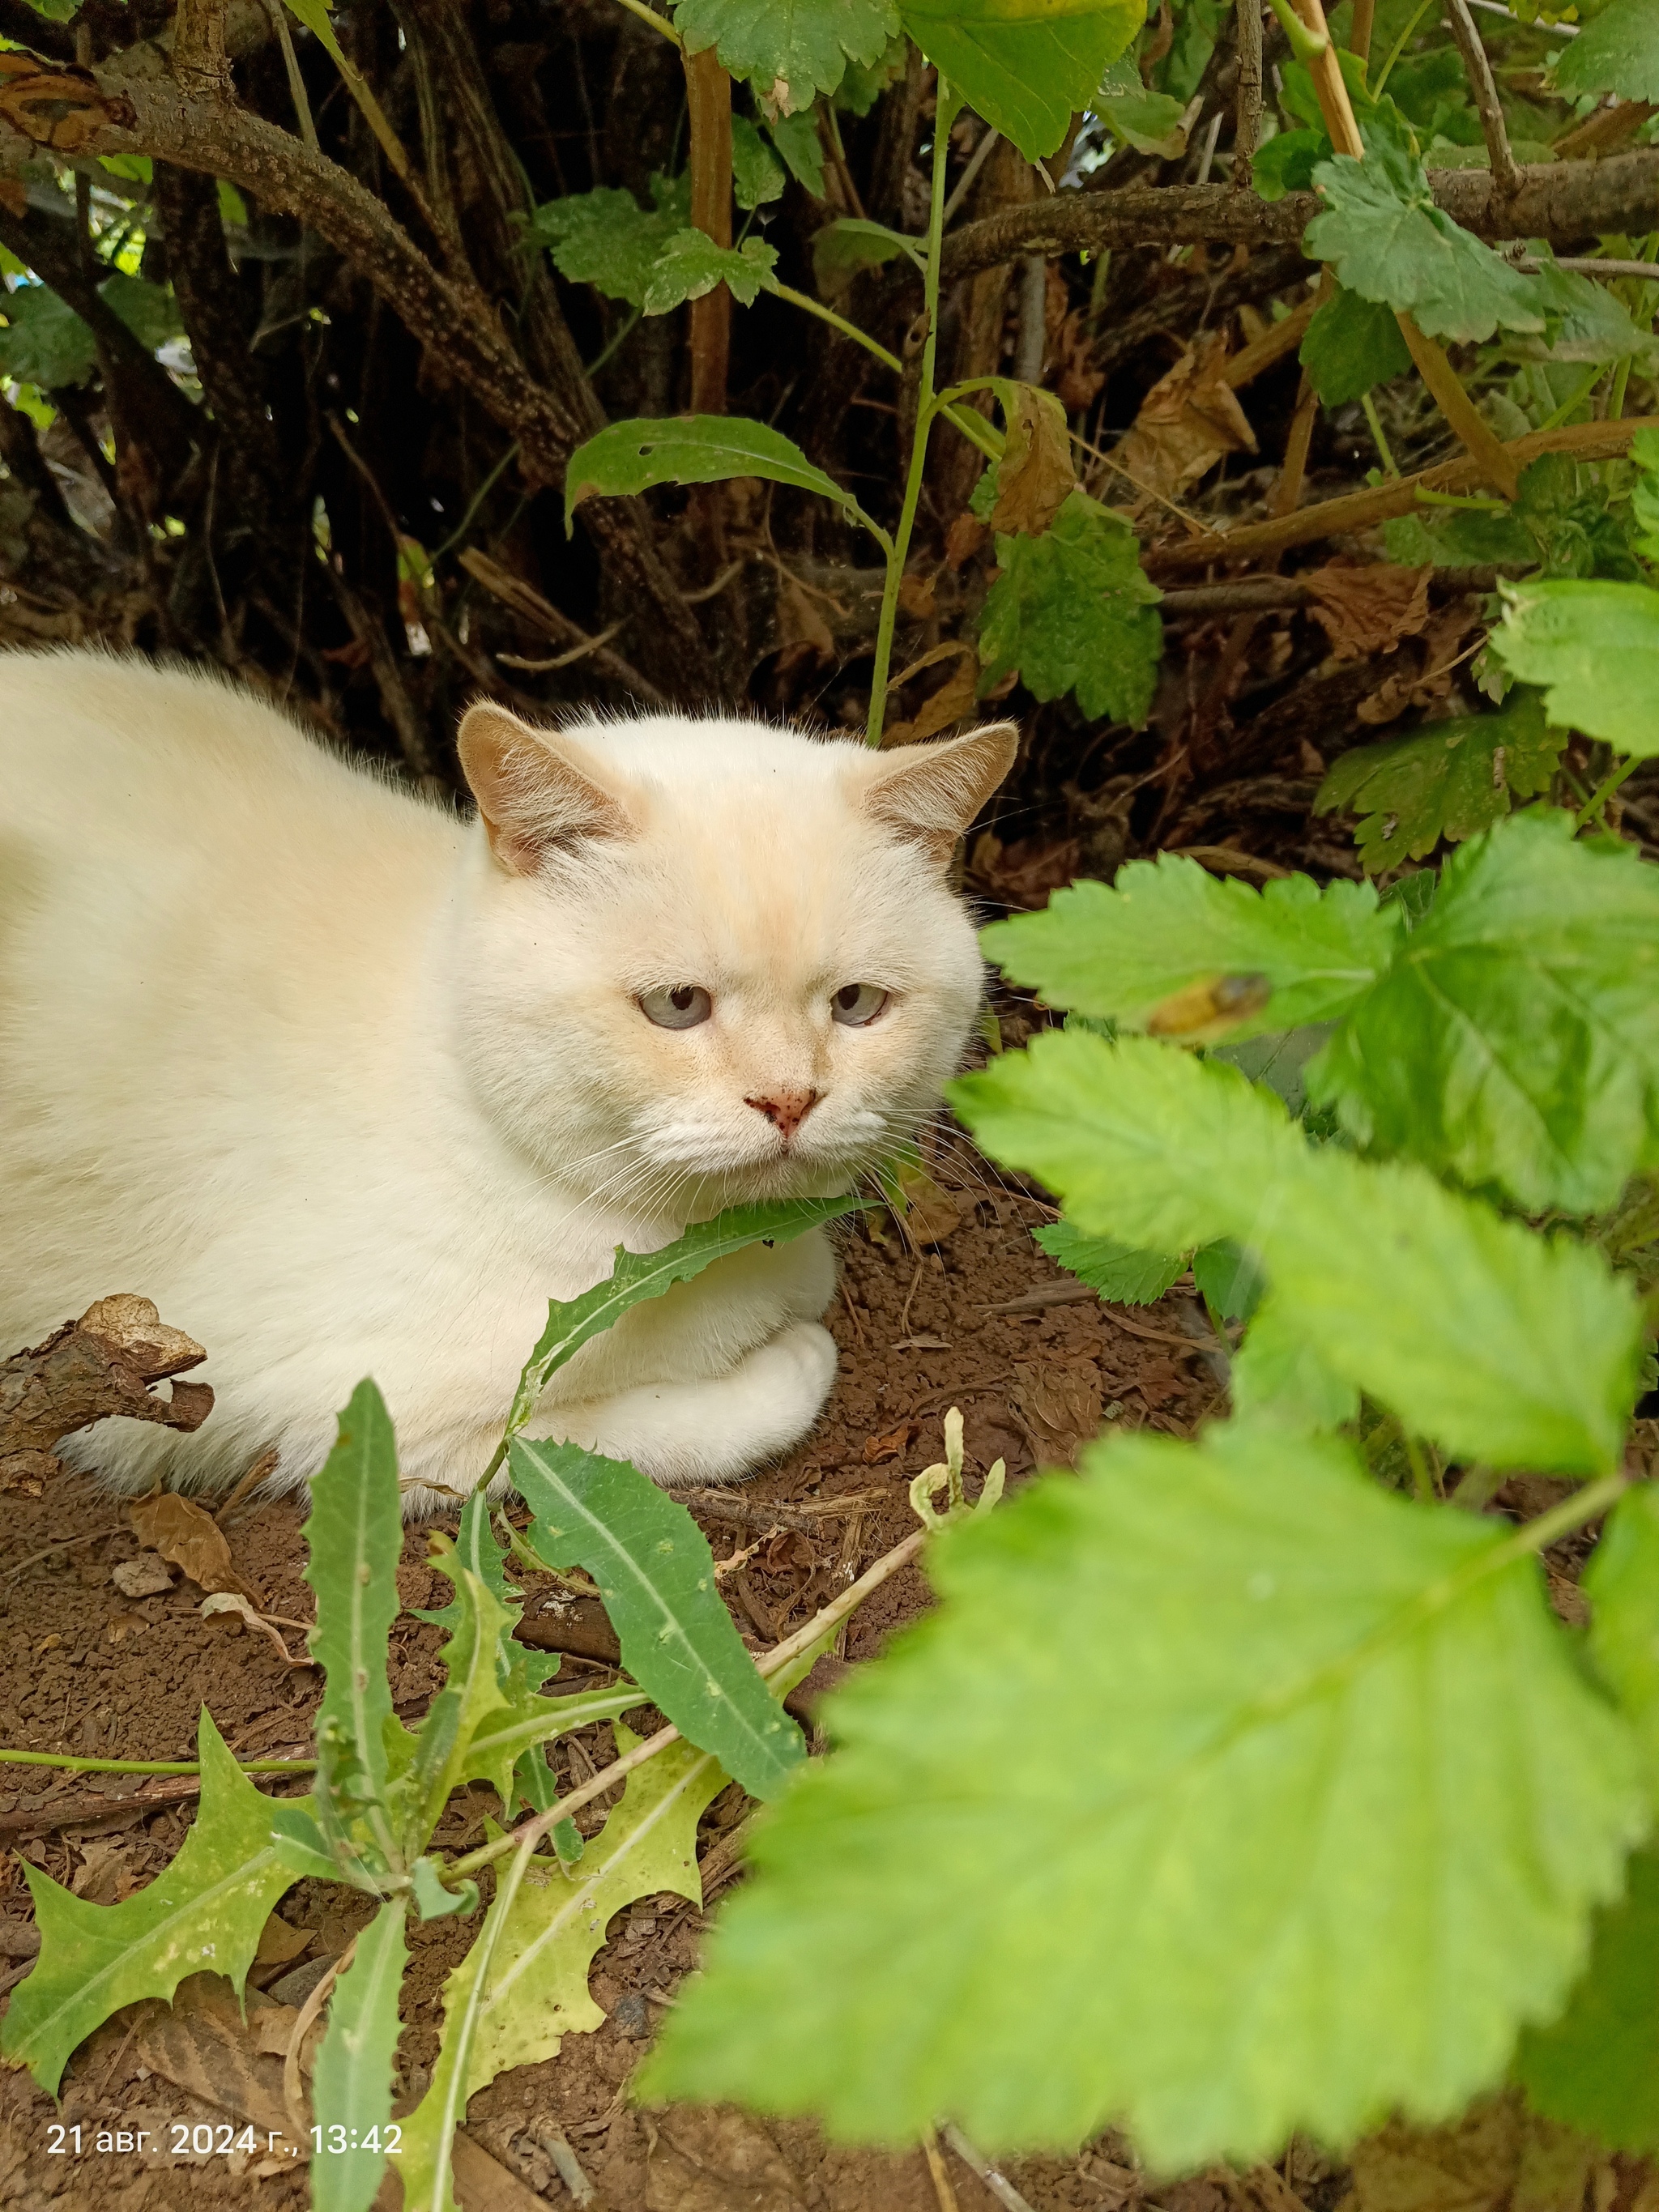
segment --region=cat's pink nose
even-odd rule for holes
[[[778,1131],[786,1144],[791,1139],[817,1101],[819,1094],[813,1089],[781,1090],[770,1095],[746,1097],[745,1103],[769,1120]]]

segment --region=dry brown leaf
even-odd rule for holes
[[[295,1656],[289,1651],[277,1624],[260,1613],[240,1591],[219,1591],[209,1593],[199,1608],[204,1619],[231,1613],[240,1618],[246,1626],[265,1636],[273,1644],[285,1664],[291,1668],[314,1668],[319,1662],[307,1656]]]
[[[130,1502],[126,1511],[142,1544],[179,1568],[205,1593],[234,1593],[262,1609],[265,1602],[260,1594],[235,1571],[226,1536],[208,1512],[193,1502],[169,1491]]]
[[[998,495],[989,520],[994,532],[1038,535],[1049,527],[1071,492],[1076,488],[1065,410],[1056,398],[1028,384],[1014,386],[1014,404],[1007,424],[1006,446],[997,474]]]
[[[868,1437],[862,1449],[866,1464],[875,1465],[900,1458],[920,1431],[921,1423],[914,1419],[906,1419],[889,1432]]]
[[[1413,568],[1378,562],[1369,566],[1328,565],[1307,574],[1300,580],[1310,593],[1310,611],[1328,634],[1335,659],[1360,659],[1395,649],[1406,638],[1421,634],[1429,621],[1428,586],[1432,566]]]
[[[940,659],[954,653],[957,666],[924,702],[914,721],[906,726],[905,742],[919,742],[973,714],[976,711],[979,664],[976,648],[971,642],[957,641],[937,650],[929,659]]]
[[[900,611],[915,620],[930,619],[937,611],[935,601],[937,576],[920,577],[907,574],[901,578],[898,592]]]
[[[262,1930],[253,1963],[256,1967],[284,1966],[301,1958],[316,1939],[314,1929],[295,1926],[273,1911]]]
[[[1470,600],[1455,600],[1432,617],[1424,635],[1379,688],[1357,708],[1356,718],[1361,723],[1374,726],[1387,724],[1409,708],[1424,708],[1448,696],[1466,640],[1480,627],[1479,610]]]
[[[1458,2120],[1442,2128],[1420,2130],[1396,2122],[1358,2145],[1352,2154],[1352,2212],[1581,2212],[1588,2179],[1601,2156],[1590,2141],[1527,2111],[1517,2094],[1511,2093],[1477,2103]]]
[[[910,1241],[916,1245],[934,1245],[945,1240],[962,1224],[963,1206],[953,1194],[945,1191],[920,1166],[901,1167],[896,1176],[902,1211],[902,1222]]]
[[[262,2049],[256,2027],[262,2013],[274,2009],[258,1992],[250,1991],[246,2019],[228,1983],[219,1976],[198,1972],[180,1983],[171,2008],[158,2004],[142,2016],[131,2053],[132,2058],[179,2088],[281,2139],[289,2126],[283,2097],[281,2060]],[[309,2145],[294,2146],[303,2156]]]
[[[653,2114],[653,2127],[648,2157],[645,2201],[647,2212],[804,2212],[805,2201],[793,2172],[759,2121],[732,2107],[674,2107]]]
[[[1059,403],[1069,416],[1082,413],[1093,404],[1106,380],[1104,372],[1094,365],[1093,338],[1086,328],[1085,310],[1079,308],[1066,313],[1049,343],[1049,356],[1054,366],[1054,385]]]
[[[1046,1463],[1071,1464],[1082,1443],[1095,1437],[1101,1425],[1103,1398],[1098,1369],[1090,1361],[1051,1365],[1015,1363],[1009,1395],[1011,1404],[1029,1425]]]
[[[133,1888],[126,1843],[115,1838],[89,1838],[78,1844],[82,1863],[70,1885],[74,1894],[94,1904],[112,1905]]]
[[[40,1346],[21,1350],[0,1363],[0,1490],[35,1497],[62,1468],[54,1448],[63,1438],[102,1419],[118,1414],[155,1422],[189,1433],[200,1426],[213,1407],[213,1394],[209,1386],[175,1382],[168,1400],[152,1395],[149,1385],[200,1364],[207,1354],[189,1338],[161,1323],[153,1302],[128,1293],[96,1301],[78,1321],[66,1323]]]
[[[971,514],[964,511],[951,525],[945,538],[945,566],[953,572],[957,571],[988,542],[991,533],[986,524]]]
[[[823,659],[834,658],[834,636],[818,605],[795,577],[785,568],[779,573],[775,613],[776,642],[780,650],[806,646]]]
[[[1257,450],[1255,436],[1234,392],[1224,380],[1227,350],[1224,334],[1218,333],[1195,350],[1187,353],[1146,395],[1133,427],[1114,450],[1113,457],[1139,486],[1171,499],[1231,452]]]

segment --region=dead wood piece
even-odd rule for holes
[[[568,1597],[545,1601],[537,1611],[523,1613],[514,1632],[517,1640],[534,1649],[557,1651],[613,1666],[620,1664],[620,1644],[601,1601],[596,1599]]]
[[[69,1797],[58,1802],[0,1812],[0,1836],[40,1837],[100,1822],[125,1825],[161,1808],[189,1802],[200,1794],[199,1777],[166,1778],[131,1796],[116,1796],[106,1793]]]
[[[587,633],[532,586],[477,549],[467,549],[459,556],[460,565],[503,605],[550,637],[582,652],[600,669],[652,705],[666,705],[664,695],[627,659]]]
[[[201,1426],[214,1406],[213,1392],[208,1385],[175,1382],[169,1399],[154,1395],[149,1386],[200,1365],[207,1353],[184,1334],[162,1323],[153,1302],[125,1292],[96,1301],[78,1321],[67,1322],[40,1346],[21,1350],[0,1364],[0,1491],[39,1497],[46,1481],[62,1471],[54,1447],[64,1438],[102,1419],[117,1415],[156,1423],[189,1434]]]

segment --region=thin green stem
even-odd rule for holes
[[[1361,405],[1386,472],[1390,478],[1399,479],[1401,473],[1384,433],[1371,392],[1368,392],[1362,395]]]
[[[1402,1431],[1404,1445],[1412,1472],[1414,1491],[1419,1500],[1431,1504],[1438,1494],[1419,1439],[1407,1431]]]
[[[641,20],[659,32],[678,47],[683,47],[683,40],[679,33],[669,21],[642,0],[619,0],[619,3]]]
[[[478,488],[456,529],[430,556],[429,566],[434,568],[468,532],[481,507],[503,472],[520,451],[515,441],[506,451]]]
[[[1434,0],[1421,0],[1421,3],[1411,17],[1390,52],[1371,91],[1374,98],[1380,98],[1390,74],[1425,15],[1434,3]]]
[[[188,1776],[201,1772],[200,1762],[113,1760],[67,1756],[17,1749],[0,1748],[0,1762],[41,1766],[76,1772],[101,1772],[160,1776]],[[237,1763],[244,1773],[307,1773],[316,1771],[314,1760],[266,1759]]]
[[[934,412],[941,243],[951,127],[960,104],[941,73],[937,79],[927,260],[925,276],[925,333],[912,454],[899,525],[887,561],[887,571],[876,644],[866,742],[873,747],[881,744],[899,592],[922,486],[929,434]]]
[[[770,287],[777,295],[828,324],[863,347],[895,374],[902,374],[902,364],[899,358],[852,322],[814,298],[788,285],[780,283]]]
[[[1640,763],[1640,757],[1632,757],[1608,775],[1592,794],[1576,818],[1576,828],[1582,830],[1593,821],[1600,819],[1606,804]]]
[[[1560,427],[1567,419],[1589,396],[1603,371],[1599,364],[1591,368],[1575,392],[1555,409],[1537,428],[1540,435]]]

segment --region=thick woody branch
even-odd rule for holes
[[[963,226],[944,241],[943,276],[946,283],[1035,252],[1048,256],[1186,243],[1256,246],[1295,244],[1323,204],[1314,192],[1292,193],[1272,204],[1219,185],[1057,193]],[[1565,246],[1604,232],[1643,232],[1659,226],[1659,149],[1644,149],[1602,161],[1522,165],[1514,192],[1505,195],[1485,170],[1430,171],[1436,203],[1464,227],[1489,240],[1540,237]]]

